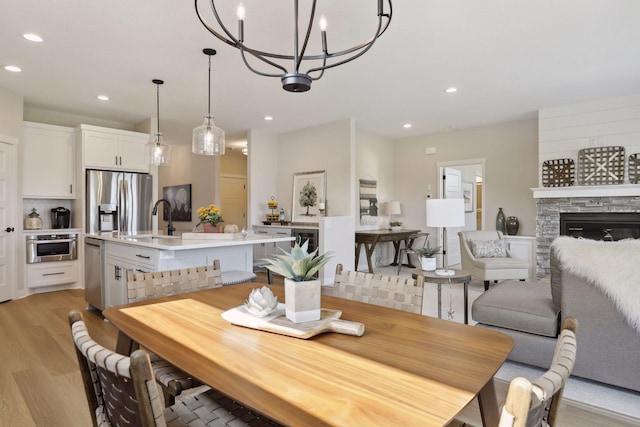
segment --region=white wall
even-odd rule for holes
[[[354,131],[355,127],[353,120],[349,119],[283,134],[278,136],[278,156],[277,169],[270,172],[277,174],[278,201],[280,206],[285,208],[287,221],[290,219],[293,193],[293,173],[300,172],[326,170],[326,216],[351,216],[353,207],[352,166],[352,154],[355,150]],[[268,201],[271,194],[263,194],[264,204]]]
[[[568,158],[574,160],[575,172],[575,178],[574,185],[578,185],[578,152],[582,149],[609,146],[620,146],[625,147],[625,160],[631,154],[640,153],[640,95],[632,95],[624,97],[613,98],[590,102],[540,110],[539,115],[539,181],[538,186],[542,188],[542,163],[547,160]],[[625,163],[624,183],[628,183],[628,169]]]
[[[266,220],[266,214],[270,212],[267,206],[267,203],[273,195],[276,201],[281,205],[281,198],[278,187],[278,176],[277,171],[279,167],[278,140],[276,135],[267,131],[255,130],[250,130],[247,135],[248,151],[248,172],[247,176],[248,188],[248,203],[247,222],[248,226],[255,225],[261,225],[261,221]]]
[[[520,235],[535,235],[536,208],[530,188],[537,186],[538,177],[537,168],[538,148],[537,119],[532,119],[461,130],[447,133],[420,136],[395,141],[395,198],[402,203],[405,227],[424,229],[426,193],[433,193],[437,198],[438,178],[437,162],[442,162],[472,159],[485,159],[484,191],[485,195],[485,230],[495,230],[495,216],[500,206],[507,216],[517,216],[520,220]],[[430,146],[436,149],[435,154],[426,155],[424,150]]]

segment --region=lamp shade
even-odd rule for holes
[[[386,213],[389,215],[400,215],[401,213],[401,209],[400,202],[398,201],[389,201],[386,206]]]
[[[461,198],[457,199],[426,199],[426,227],[460,227],[465,225],[464,203],[464,199]]]

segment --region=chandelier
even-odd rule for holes
[[[293,21],[294,29],[292,54],[272,53],[252,48],[245,44],[244,35],[244,24],[246,12],[242,3],[237,10],[237,35],[233,34],[222,21],[215,4],[221,0],[208,0],[219,29],[215,29],[205,21],[198,7],[198,0],[195,0],[195,8],[198,18],[207,30],[220,40],[240,50],[242,58],[246,66],[253,72],[259,75],[269,77],[280,77],[284,90],[292,92],[304,92],[309,90],[312,82],[321,78],[326,70],[349,62],[361,56],[368,51],[389,26],[392,15],[392,0],[377,0],[377,28],[374,34],[368,39],[350,48],[335,52],[329,52],[327,37],[327,21],[323,16],[318,20],[322,49],[322,53],[308,54],[307,49],[315,18],[317,0],[313,0],[310,5],[310,10],[306,27],[301,33],[300,28],[298,0],[293,1]],[[248,60],[248,56],[255,58],[257,63],[262,62],[266,69],[270,68],[272,72],[266,72],[256,69]],[[384,3],[388,4],[388,12],[384,12]]]

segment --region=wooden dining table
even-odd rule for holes
[[[513,347],[513,339],[501,333],[393,309],[322,295],[322,307],[342,311],[341,319],[363,323],[366,329],[361,337],[327,332],[309,339],[301,339],[234,325],[220,317],[224,311],[242,305],[256,284],[242,284],[161,298],[107,309],[102,314],[120,330],[116,350],[127,355],[132,343],[136,342],[239,402],[286,425],[299,426],[442,426],[454,418],[469,402],[478,397],[484,426],[498,425],[499,413],[493,378]],[[270,285],[282,302],[284,293],[282,285]]]

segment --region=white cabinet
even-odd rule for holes
[[[527,261],[528,265],[529,277],[534,277],[535,273],[536,259],[536,238],[533,236],[508,236],[504,236],[508,246],[507,246],[513,257],[519,259]]]
[[[23,168],[23,198],[40,198],[71,199],[75,198],[75,134],[73,128],[28,122],[23,123]]]
[[[54,262],[31,264],[27,264],[27,288],[34,288],[74,283],[78,280],[78,261],[61,261],[59,262]]]
[[[149,172],[149,166],[146,161],[146,155],[145,148],[149,138],[147,134],[86,125],[81,125],[78,130],[83,146],[83,165],[87,168]]]
[[[131,269],[140,272],[156,271],[157,267],[158,251],[156,250],[127,245],[107,244],[105,248],[104,280],[105,288],[105,308],[125,304],[127,303],[127,279],[126,281],[127,270]]]
[[[254,261],[256,261],[270,256],[283,253],[280,248],[289,252],[291,249],[292,242],[288,241],[284,242],[274,242],[262,243],[254,245]],[[252,227],[254,234],[259,235],[275,237],[291,237],[291,227],[271,226],[254,226]]]

